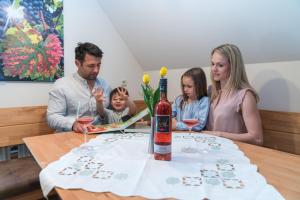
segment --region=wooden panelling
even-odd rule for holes
[[[270,130],[264,130],[264,142],[263,146],[274,149],[300,155],[300,134],[294,134],[283,132],[274,131]]]
[[[5,108],[0,108],[0,147],[15,145],[23,143],[22,138],[39,135],[49,134],[54,132],[54,130],[48,127],[46,120],[46,112],[47,106],[31,106],[27,107]]]
[[[143,100],[134,100],[134,102],[137,108],[138,112],[144,109],[145,107],[146,109],[146,105]]]
[[[261,116],[264,135],[264,142],[263,146],[295,154],[300,154],[300,113],[274,111],[260,110],[260,114]]]
[[[26,107],[6,108],[0,108],[0,127],[5,126],[15,125],[22,124],[36,123],[45,122],[46,120],[46,114],[47,106],[28,106],[30,107]]]
[[[264,110],[260,110],[260,114],[262,119],[263,127],[264,130],[271,130],[285,132],[297,134],[300,134],[300,113],[288,112],[270,111]]]
[[[137,108],[137,112],[139,112],[146,108],[147,107],[145,103],[144,104],[144,100],[135,100],[134,102]],[[150,121],[150,115],[146,115],[142,120]]]
[[[21,140],[25,137],[29,137],[33,136],[49,134],[54,133],[54,129],[49,128],[46,122],[41,123],[25,124],[21,125],[7,126],[0,127],[0,147],[15,145],[25,143]]]

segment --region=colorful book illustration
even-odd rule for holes
[[[124,122],[120,123],[116,123],[103,125],[99,125],[95,126],[95,128],[88,130],[88,134],[101,133],[115,131],[125,130],[128,127],[136,122],[141,119],[148,114],[148,108],[145,108],[145,109],[141,111],[132,117],[128,120]]]

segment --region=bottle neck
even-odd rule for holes
[[[160,100],[167,100],[167,91],[160,91]]]
[[[163,78],[161,78],[160,81],[160,100],[167,100],[167,79]]]

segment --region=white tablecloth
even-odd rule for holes
[[[205,198],[212,199],[247,199],[251,200],[256,199],[262,200],[269,199],[283,199],[279,192],[266,182],[265,178],[257,172],[257,166],[250,164],[249,160],[238,148],[233,142],[227,139],[217,137],[204,134],[200,134],[174,133],[172,140],[172,161],[160,161],[154,160],[152,155],[147,154],[149,134],[136,133],[117,134],[108,134],[100,135],[96,138],[64,155],[58,160],[48,165],[40,174],[40,182],[45,196],[55,187],[59,187],[65,189],[82,189],[93,192],[111,192],[121,196],[128,196],[137,195],[149,198],[156,199],[172,197],[178,199],[201,199]]]

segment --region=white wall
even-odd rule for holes
[[[128,88],[135,88],[140,87],[140,82],[137,78],[142,76],[142,70],[141,68],[131,53],[102,10],[97,0],[88,0],[84,1],[78,0],[64,0],[64,38],[65,44],[64,48],[65,56],[65,77],[76,71],[76,67],[74,63],[74,49],[78,42],[83,42],[87,41],[97,44],[104,51],[104,55],[100,75],[109,82],[112,87],[115,87],[121,84],[121,80],[128,80]],[[12,107],[23,106],[46,105],[48,101],[48,92],[53,83],[23,82],[0,82],[0,92],[1,96],[0,101],[0,107]],[[129,90],[130,94],[132,98],[137,99],[139,94],[139,90]]]
[[[158,70],[161,64],[172,66],[172,69],[179,69],[186,67],[195,65],[206,66],[211,65],[208,58],[212,48],[224,43],[232,43],[237,45],[242,50],[244,58],[248,63],[258,63],[271,62],[294,61],[300,60],[300,0],[201,0],[98,0],[106,13],[126,43],[145,70]]]
[[[277,111],[300,112],[300,107],[299,103],[300,99],[300,61],[294,61],[292,62],[284,62],[266,63],[250,64],[246,65],[246,69],[249,80],[252,85],[257,91],[261,99],[258,105],[260,109],[272,110]],[[181,93],[180,86],[180,76],[188,69],[181,69],[169,70],[167,77],[168,79],[168,97],[169,101],[173,101],[175,97]],[[158,85],[159,75],[159,70],[153,71],[147,71],[144,73],[149,73],[151,80],[151,85],[156,87]],[[210,84],[210,67],[204,67],[203,69],[206,73],[208,84]]]
[[[68,68],[67,72],[72,72],[76,71],[74,63],[74,49],[79,41],[83,42],[88,41],[96,44],[103,50],[104,54],[101,67],[100,76],[109,82],[112,88],[120,86],[122,80],[127,80],[128,84],[128,88],[137,88],[140,84],[137,79],[137,77],[142,76],[142,69],[129,50],[126,45],[113,26],[103,11],[97,0],[88,0],[84,1],[80,0],[64,0],[65,12],[65,37],[68,41],[65,45],[65,57],[66,61],[65,64]],[[139,92],[135,90],[130,90],[129,93],[132,98],[136,98]]]
[[[113,87],[120,85],[122,79],[128,80],[128,86],[130,94],[133,99],[142,99],[140,86],[142,75],[142,70],[139,64],[133,56],[103,11],[97,0],[88,0],[84,1],[78,0],[64,0],[65,36],[65,76],[77,70],[74,64],[74,49],[77,43],[87,41],[95,43],[101,47],[104,52],[103,62],[100,76],[104,77]],[[263,109],[300,112],[300,106],[297,104],[300,99],[300,82],[298,77],[300,73],[300,60],[293,62],[260,63],[246,65],[247,73],[251,83],[259,93],[261,100],[259,107]],[[48,100],[48,92],[53,83],[7,82],[0,82],[0,107],[32,106],[33,105],[46,105]],[[180,76],[187,69],[175,69],[169,71],[168,75],[169,81],[169,100],[173,101],[176,96],[180,93]],[[157,85],[159,76],[159,71],[148,71],[152,78],[152,86]],[[209,67],[204,67],[207,77],[209,77]]]

